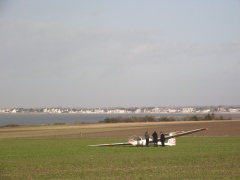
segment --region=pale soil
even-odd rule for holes
[[[217,121],[187,121],[165,122],[127,123],[96,124],[69,125],[40,126],[28,126],[8,128],[0,128],[0,139],[17,138],[108,138],[112,137],[123,138],[127,138],[133,135],[143,135],[147,129],[151,134],[155,131],[159,134],[161,131],[165,133],[180,131],[186,131],[201,128],[208,128],[209,130],[196,133],[189,135],[192,136],[240,136],[240,120],[219,120]]]
[[[117,125],[117,126],[128,127],[139,127],[139,129],[132,129],[124,130],[124,129],[116,131],[104,132],[100,132],[84,134],[84,137],[128,137],[132,135],[144,135],[144,134],[147,129],[150,133],[150,134],[154,132],[155,131],[159,134],[161,131],[165,133],[181,131],[186,131],[201,128],[209,128],[207,129],[209,130],[196,133],[188,136],[240,136],[240,121],[238,120],[233,120],[229,121],[205,121],[197,122],[199,121],[188,122],[167,122],[145,123],[137,123],[125,124],[127,123]],[[114,124],[112,124],[108,126],[114,126]]]

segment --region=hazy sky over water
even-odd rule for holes
[[[24,0],[20,1],[10,0],[0,0],[0,79],[1,83],[0,108],[9,107],[51,107],[55,106],[70,107],[89,107],[172,106],[230,105],[240,105],[240,0],[170,0],[114,0],[73,0],[69,1],[59,0]]]

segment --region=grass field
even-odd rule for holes
[[[88,147],[87,145],[91,144],[117,142],[123,142],[127,139],[117,138],[84,138],[80,139],[74,138],[50,139],[4,139],[0,140],[0,179],[240,179],[240,137],[183,137],[177,139],[177,146],[173,147],[118,147]]]
[[[82,179],[240,179],[240,120],[231,121],[180,122],[152,123],[89,124],[91,125],[62,125],[6,127],[0,128],[0,179]],[[195,129],[208,126],[209,130],[195,133],[190,136],[177,138],[177,146],[171,147],[122,147],[90,147],[86,145],[103,143],[126,142],[129,135],[143,135],[147,128],[152,133],[154,130],[168,132]]]

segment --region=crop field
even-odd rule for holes
[[[162,124],[150,123],[146,124],[96,125],[84,125],[83,127],[67,126],[49,126],[43,127],[39,126],[29,127],[0,128],[0,179],[240,179],[240,130],[239,121],[223,121],[209,123],[205,126],[207,122],[169,123]],[[160,129],[166,132],[170,129],[187,130],[196,129],[194,128],[209,127],[209,131],[200,132],[190,136],[177,138],[177,145],[173,147],[134,147],[130,146],[120,147],[92,147],[86,146],[91,144],[121,142],[127,141],[128,133],[143,133],[147,128],[150,132],[154,129]]]

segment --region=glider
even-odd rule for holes
[[[176,139],[174,138],[178,137],[194,133],[205,130],[208,130],[208,128],[199,128],[201,129],[197,129],[188,131],[184,131],[172,132],[168,134],[165,134],[165,145],[171,146],[175,146],[176,144]],[[93,147],[98,146],[121,146],[126,145],[141,146],[145,146],[146,144],[146,140],[144,136],[138,136],[137,139],[135,135],[130,137],[129,138],[128,142],[118,143],[104,144],[88,145]],[[153,143],[153,139],[149,138],[149,143]],[[161,145],[160,138],[158,138],[158,145]]]

